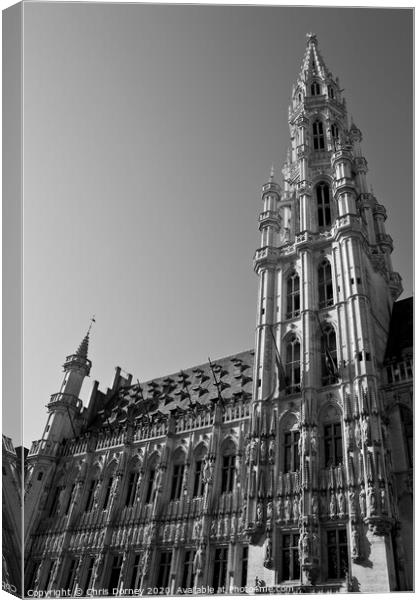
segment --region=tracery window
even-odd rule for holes
[[[313,124],[313,140],[314,150],[323,150],[325,147],[324,130],[322,121],[316,119]]]
[[[147,483],[145,502],[149,503],[153,501],[153,495],[154,483],[156,475],[157,470],[155,466],[151,466],[148,472]]]
[[[294,270],[287,279],[287,299],[286,318],[292,318],[298,316],[300,312],[300,279],[298,274]]]
[[[179,500],[181,495],[183,478],[185,465],[184,464],[185,456],[183,451],[178,451],[175,455],[174,460],[172,478],[170,497],[171,500]]]
[[[201,497],[204,493],[204,489],[203,466],[203,461],[204,460],[200,459],[195,462],[194,480],[193,497]]]
[[[283,534],[282,539],[281,557],[282,565],[282,580],[295,580],[300,578],[299,546],[299,533],[292,533],[290,534]]]
[[[133,506],[136,495],[136,490],[139,477],[139,472],[136,470],[134,470],[129,473],[129,476],[127,490],[125,504],[127,507]]]
[[[333,467],[337,466],[343,462],[342,432],[341,423],[332,423],[324,425],[324,443],[325,465],[327,467],[333,466]]]
[[[298,429],[284,432],[284,472],[295,472],[299,470],[299,445],[300,433]]]
[[[195,551],[190,549],[185,551],[183,565],[182,587],[183,589],[192,588],[194,585],[194,559]]]
[[[89,484],[88,492],[86,500],[85,508],[85,512],[89,512],[92,510],[94,501],[94,496],[96,488],[98,484],[98,482],[96,479],[92,479]]]
[[[334,328],[329,324],[322,328],[321,339],[321,375],[322,385],[330,385],[337,382],[338,373],[337,366],[337,355],[336,336]]]
[[[315,188],[317,204],[318,222],[319,227],[325,227],[331,225],[331,218],[330,195],[330,189],[328,184],[324,182],[320,182]]]
[[[346,576],[348,569],[348,559],[347,538],[346,529],[336,529],[327,531],[327,551],[328,573],[328,579],[342,579]]]
[[[235,447],[232,441],[223,449],[222,462],[221,493],[227,493],[232,492],[235,478]]]
[[[228,553],[228,547],[219,547],[215,549],[214,565],[213,576],[213,584],[212,586],[216,594],[220,588],[225,587],[226,583]]]
[[[106,486],[104,499],[103,504],[103,510],[106,510],[108,507],[109,500],[112,487],[113,483],[113,478],[112,476],[108,478]]]
[[[164,588],[168,587],[169,581],[170,570],[172,557],[172,551],[162,551],[160,554],[159,566],[157,575],[156,586],[162,587]]]
[[[110,578],[108,584],[108,589],[112,590],[113,589],[118,588],[118,585],[120,577],[123,559],[122,555],[114,555],[112,563],[111,568]]]
[[[286,383],[287,381],[286,393],[295,393],[300,391],[301,368],[300,349],[300,343],[296,335],[293,335],[287,343],[286,350]]]
[[[321,263],[318,268],[318,287],[319,307],[320,309],[328,307],[334,304],[332,273],[331,266],[330,262],[325,258]]]

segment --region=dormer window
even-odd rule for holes
[[[325,147],[324,133],[323,124],[321,120],[316,120],[313,124],[313,142],[314,150],[323,150]]]
[[[316,81],[311,84],[311,95],[315,96],[320,95],[321,91],[320,84]]]

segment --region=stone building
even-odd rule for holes
[[[77,589],[82,596],[92,588],[102,595],[167,593],[347,591],[376,592],[413,589],[412,479],[412,300],[396,301],[402,291],[401,280],[391,265],[392,240],[385,229],[386,210],[368,189],[361,131],[349,120],[339,81],[329,72],[318,49],[317,38],[310,33],[289,112],[291,142],[279,187],[273,173],[262,189],[262,211],[259,218],[261,241],[253,263],[259,282],[255,349],[141,384],[117,369],[112,386],[103,393],[95,381],[87,407],[79,398],[82,381],[90,373],[89,331],[75,353],[65,358],[63,386],[48,402],[48,418],[42,438],[32,444],[27,460],[25,508],[26,588],[32,590]]]

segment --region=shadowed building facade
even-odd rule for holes
[[[279,187],[273,172],[262,190],[262,211],[259,218],[261,241],[253,262],[259,283],[255,349],[141,384],[117,369],[112,387],[103,393],[95,381],[87,408],[79,398],[81,384],[90,371],[89,331],[76,352],[65,359],[62,389],[49,401],[47,422],[42,438],[32,444],[27,460],[25,508],[26,589],[108,590],[108,594],[139,589],[144,593],[233,592],[272,591],[345,591],[378,592],[412,589],[412,422],[412,300],[396,301],[402,290],[400,278],[391,267],[392,240],[385,230],[386,211],[367,187],[367,162],[362,153],[362,132],[349,120],[339,81],[329,72],[320,53],[316,37],[310,33],[289,112],[291,142]]]

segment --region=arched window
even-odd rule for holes
[[[185,459],[185,455],[182,450],[178,450],[174,456],[173,470],[172,477],[171,491],[170,496],[170,500],[179,500],[181,496],[183,478],[185,465],[184,466]]]
[[[337,382],[338,377],[337,360],[336,336],[334,328],[329,324],[322,328],[321,337],[321,377],[322,385],[330,385]]]
[[[328,184],[324,182],[321,182],[315,187],[317,204],[318,219],[318,223],[319,227],[325,227],[331,225],[330,193],[330,189]]]
[[[316,120],[313,124],[313,140],[314,150],[322,150],[325,148],[324,131],[323,124],[321,120]]]
[[[331,126],[331,136],[334,141],[337,141],[339,137],[339,130],[337,124],[333,123]]]
[[[296,335],[294,335],[287,341],[286,352],[286,375],[287,385],[286,392],[290,394],[295,393],[300,391],[301,368],[300,367],[300,343]]]
[[[299,444],[300,434],[299,430],[296,428],[289,431],[284,432],[284,459],[283,472],[295,472],[299,471]]]
[[[136,490],[139,477],[139,471],[134,469],[130,471],[128,476],[128,480],[126,493],[125,506],[131,507],[134,503],[136,495]]]
[[[311,85],[311,95],[320,95],[321,89],[320,90],[320,85],[318,82],[314,81]]]
[[[334,88],[330,86],[328,88],[328,94],[331,99],[334,99],[335,95]]]
[[[206,452],[206,449],[204,445],[202,445],[196,449],[194,456],[194,468],[193,475],[194,479],[193,488],[193,498],[203,496],[205,484],[203,475],[204,465],[204,460]]]
[[[145,488],[146,492],[145,497],[145,503],[151,503],[154,501],[155,493],[155,481],[157,476],[158,470],[158,455],[154,454],[150,461],[145,479]]]
[[[331,266],[328,260],[324,259],[318,268],[318,285],[319,307],[320,309],[325,307],[332,306],[334,302],[332,277]]]
[[[292,318],[298,316],[300,312],[300,279],[298,274],[294,270],[289,276],[287,280],[287,301],[286,318]]]
[[[224,448],[222,451],[222,468],[221,489],[221,493],[225,493],[232,492],[234,483],[235,475],[235,461],[236,449],[234,444],[231,440]]]
[[[325,466],[328,467],[332,466],[334,467],[342,464],[343,460],[342,433],[341,423],[336,422],[327,424],[324,427],[324,446]]]

